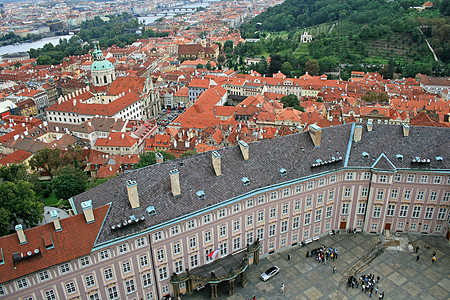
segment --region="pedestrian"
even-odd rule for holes
[[[436,256],[436,253],[437,252],[433,251],[432,256]]]
[[[375,293],[376,295],[378,291],[378,287],[376,287],[375,289]]]
[[[380,276],[377,276],[377,282],[376,280],[377,284],[380,280]]]
[[[417,254],[416,261],[418,261],[420,257],[419,258],[419,254],[418,256]]]
[[[256,300],[256,296],[253,296],[253,300]]]
[[[288,254],[287,259],[290,260],[291,256],[292,255]]]
[[[281,284],[280,292],[283,293],[284,293],[285,287],[284,283]]]
[[[379,298],[380,299],[382,299],[382,293],[380,291]]]
[[[433,256],[432,259],[432,263],[435,263],[436,259],[436,256]]]
[[[417,254],[419,250],[419,246],[416,246],[416,252]]]
[[[372,291],[370,291],[369,297],[372,298]]]
[[[311,256],[309,255],[309,251],[306,252],[306,257],[307,257]]]
[[[335,265],[334,267],[333,265],[333,273],[335,273],[336,269]]]

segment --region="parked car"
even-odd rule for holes
[[[259,276],[262,281],[266,281],[278,274],[280,269],[278,266],[272,266]]]

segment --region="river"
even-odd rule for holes
[[[24,52],[28,51],[32,48],[36,48],[35,49],[43,47],[45,44],[50,43],[54,45],[58,44],[60,39],[67,38],[65,39],[69,39],[74,35],[64,35],[60,36],[56,36],[42,39],[34,42],[28,43],[22,43],[17,45],[13,45],[1,46],[0,49],[0,55],[3,55],[9,53]]]
[[[51,43],[54,45],[58,44],[60,39],[64,38],[69,39],[73,36],[71,35],[64,35],[62,36],[58,36],[46,38],[34,42],[28,43],[23,43],[16,45],[0,46],[0,56],[9,53],[24,52],[28,51],[32,48],[36,48],[35,49],[43,47],[46,43]],[[204,3],[196,3],[183,6],[184,7],[192,8],[205,7],[209,6],[210,2],[217,2],[217,0],[204,0]],[[164,15],[153,17],[139,17],[138,19],[141,23],[144,19],[145,24],[149,24]],[[171,18],[176,14],[170,14],[164,18]]]

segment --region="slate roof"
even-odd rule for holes
[[[450,130],[445,128],[440,128],[416,126],[410,126],[409,137],[403,137],[403,131],[402,126],[384,125],[380,125],[374,124],[374,128],[372,132],[367,132],[367,127],[363,125],[362,141],[353,144],[348,164],[350,166],[369,167],[373,165],[380,155],[384,153],[391,163],[398,169],[416,167],[411,165],[411,160],[417,156],[423,158],[430,158],[430,163],[429,168],[436,169],[444,169],[448,170],[450,166],[449,158],[450,140]],[[444,162],[437,162],[435,156],[443,156]],[[370,158],[363,158],[362,152],[367,152]],[[403,160],[395,158],[397,154],[403,155]],[[389,171],[393,166],[387,166],[387,161],[383,164]],[[381,168],[377,164],[376,168]]]
[[[418,127],[410,127],[410,137],[403,138],[402,126],[374,124],[374,131],[369,133],[364,127],[362,140],[348,147],[353,124],[348,124],[322,129],[322,143],[320,147],[314,147],[308,132],[288,135],[277,138],[249,143],[250,160],[244,162],[239,146],[231,147],[217,150],[222,156],[222,177],[216,177],[212,165],[210,152],[187,157],[150,166],[121,175],[103,184],[75,197],[73,201],[77,212],[82,213],[80,203],[92,198],[94,208],[112,202],[111,209],[97,241],[98,244],[141,231],[151,227],[224,202],[230,199],[261,188],[343,167],[347,151],[351,149],[348,166],[370,168],[374,163],[372,157],[378,157],[383,153],[400,167],[409,168],[413,157],[418,155],[433,158],[430,167],[449,170],[449,130],[444,128]],[[140,204],[139,208],[132,210],[128,200],[126,184],[127,179],[137,181]],[[174,197],[171,192],[169,171],[176,168],[180,172],[181,196]],[[137,217],[146,216],[146,220],[114,231],[109,226],[122,222],[133,214]],[[311,168],[318,158],[324,161],[342,156],[343,160],[317,167]],[[154,206],[157,213],[149,217],[145,209],[149,206]],[[195,193],[200,190],[204,190],[206,197],[200,201]],[[398,152],[404,155],[404,161],[396,161],[395,156]],[[241,180],[244,176],[250,179],[250,185],[244,186]],[[434,155],[442,155],[444,162],[435,162]],[[370,159],[363,159],[361,154],[364,150],[370,154]],[[287,169],[285,177],[280,175],[280,168]]]

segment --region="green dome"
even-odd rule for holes
[[[114,68],[113,64],[107,60],[105,58],[102,51],[96,45],[94,50],[92,54],[94,61],[91,66],[91,71],[101,71],[110,70]]]
[[[110,70],[114,68],[113,64],[110,61],[106,60],[97,60],[93,62],[91,66],[91,71],[99,71]]]

